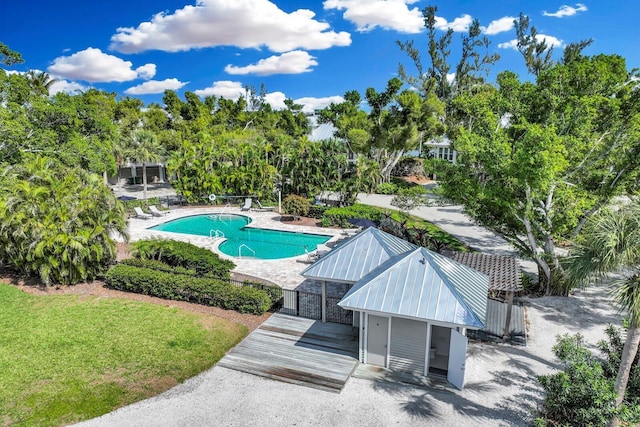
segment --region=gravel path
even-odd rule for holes
[[[242,426],[250,425],[347,426],[361,425],[372,426],[407,425],[434,426],[529,426],[542,394],[535,376],[552,372],[557,366],[551,352],[557,334],[580,332],[591,346],[604,337],[604,327],[609,323],[619,323],[620,317],[611,306],[602,288],[592,288],[567,298],[546,297],[527,300],[530,334],[529,345],[525,347],[474,343],[470,345],[466,374],[466,385],[463,391],[416,387],[387,380],[350,379],[341,394],[328,393],[305,387],[287,384],[219,367],[215,367],[159,396],[125,407],[104,416],[79,424],[85,427],[112,426]]]

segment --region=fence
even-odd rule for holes
[[[248,286],[265,291],[270,297],[273,302],[272,310],[279,310],[286,314],[289,314],[310,319],[319,320],[322,318],[322,295],[316,293],[283,289],[277,286],[253,281],[243,281],[231,279],[223,279],[236,286]],[[353,322],[353,311],[342,309],[337,303],[343,298],[326,296],[326,322],[345,324],[351,325]]]
[[[316,320],[322,319],[322,295],[320,294],[286,289],[281,291],[283,296],[281,310],[283,313]],[[337,305],[341,298],[335,297],[326,297],[326,322],[345,324],[351,325],[353,321],[353,312],[342,308]]]

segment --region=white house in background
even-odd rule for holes
[[[143,168],[141,163],[136,163],[128,162],[120,166],[117,175],[113,177],[109,177],[108,181],[111,185],[122,184],[142,184]],[[166,168],[164,163],[149,163],[146,165],[147,181],[149,183],[165,182],[166,178]],[[120,182],[117,182],[119,178]]]
[[[422,143],[423,147],[428,147],[426,151],[430,152],[430,155],[436,158],[448,161],[448,162],[455,163],[457,158],[457,153],[453,147],[451,140],[445,137],[434,139]]]
[[[485,321],[489,283],[488,276],[444,256],[412,244],[374,228],[368,228],[331,251],[301,273],[306,278],[322,281],[323,311],[326,306],[326,288],[333,283],[347,284],[351,286],[338,305],[354,312],[354,326],[359,327],[359,358],[361,362],[424,376],[431,374],[446,375],[449,381],[459,389],[463,389],[467,340],[466,329],[483,329]]]

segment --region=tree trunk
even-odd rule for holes
[[[627,337],[622,352],[620,365],[615,382],[616,402],[616,407],[620,407],[624,399],[625,394],[633,362],[637,353],[640,342],[640,322],[638,321],[632,316],[629,328],[627,332]],[[615,426],[619,425],[619,420],[614,418],[610,422],[609,426]]]
[[[144,163],[142,164],[143,168],[143,197],[146,201],[147,197],[147,178],[146,167],[146,163]]]

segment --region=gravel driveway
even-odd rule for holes
[[[557,334],[579,332],[593,345],[604,336],[604,327],[609,323],[619,323],[620,317],[611,306],[602,288],[592,288],[567,298],[547,297],[527,300],[530,335],[528,347],[494,344],[471,344],[469,350],[464,391],[434,388],[422,388],[386,380],[350,379],[341,394],[328,393],[305,387],[292,385],[218,367],[212,369],[158,396],[123,408],[107,415],[79,424],[86,427],[103,426],[236,426],[258,425],[283,426],[287,425],[376,426],[402,425],[441,426],[519,426],[529,425],[541,396],[541,390],[536,381],[536,375],[552,372],[557,366],[551,352]]]

